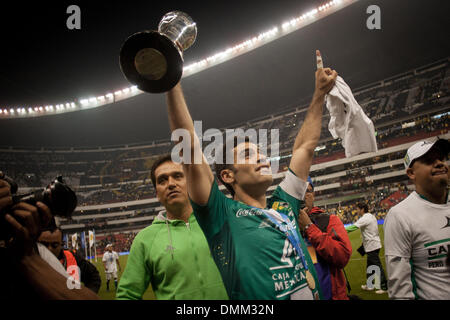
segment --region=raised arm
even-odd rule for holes
[[[337,75],[336,71],[329,68],[323,68],[320,52],[317,49],[316,53],[317,63],[317,70],[315,74],[315,89],[311,103],[309,107],[304,121],[294,143],[291,161],[289,167],[296,175],[296,176],[305,181],[307,180],[315,149],[319,140],[322,126],[322,119],[323,107],[325,100],[325,96],[332,88],[334,86]]]
[[[184,129],[190,140],[191,164],[184,163],[183,166],[187,179],[188,192],[190,197],[196,204],[205,205],[208,201],[214,178],[212,171],[203,154],[199,140],[195,132],[193,122],[187,106],[184,97],[180,83],[179,83],[167,93],[167,102],[169,122],[172,133],[178,129]]]

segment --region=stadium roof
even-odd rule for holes
[[[81,97],[99,96],[130,85],[121,74],[118,62],[118,54],[123,41],[134,32],[155,28],[163,14],[173,10],[182,10],[192,16],[198,26],[198,36],[195,44],[185,52],[186,64],[205,58],[291,19],[327,2],[315,0],[299,1],[290,0],[276,1],[170,1],[68,1],[27,3],[25,9],[21,3],[13,3],[0,19],[0,32],[4,44],[0,62],[0,106],[43,105],[77,100]],[[310,97],[314,88],[315,49],[321,49],[325,65],[336,69],[353,89],[438,60],[449,56],[448,31],[449,27],[447,14],[450,5],[449,1],[395,0],[359,1],[331,15],[248,53],[184,79],[182,85],[194,119],[203,121],[203,130],[214,127],[223,128],[298,105]],[[21,119],[0,119],[0,145],[33,147],[104,146],[167,139],[169,134],[164,95],[143,94],[132,98],[99,108],[37,118]],[[66,26],[67,6],[77,3],[81,9],[81,30],[68,30]],[[367,15],[366,10],[369,5],[378,5],[381,10],[381,30],[369,30],[366,26]]]

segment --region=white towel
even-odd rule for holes
[[[345,154],[347,158],[366,152],[377,152],[377,147],[374,126],[370,118],[366,115],[361,107],[357,102],[354,97],[349,86],[344,81],[340,76],[338,76],[335,85],[327,95],[326,100],[326,106],[330,114],[329,131],[335,139],[342,138],[342,144],[345,150]]]

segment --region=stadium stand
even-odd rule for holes
[[[329,115],[324,116],[321,139],[316,150],[311,173],[316,193],[316,204],[339,216],[344,223],[355,222],[355,202],[366,201],[379,219],[383,218],[389,208],[403,199],[413,188],[404,172],[403,159],[406,149],[416,141],[435,136],[449,137],[449,100],[450,74],[449,59],[445,59],[354,90],[355,97],[375,125],[379,152],[363,154],[347,159],[340,141],[332,138],[328,130]],[[162,208],[155,197],[155,191],[150,179],[150,168],[155,158],[170,151],[173,145],[168,139],[146,143],[93,148],[25,149],[7,146],[0,147],[0,168],[17,181],[21,192],[44,187],[57,175],[61,174],[77,193],[78,205],[72,219],[62,220],[62,228],[66,234],[95,228],[97,237],[97,249],[99,254],[103,253],[105,243],[114,243],[116,251],[128,251],[135,234],[141,229],[149,225]],[[305,116],[308,104],[233,126],[244,129],[279,129],[279,172],[274,174],[274,184],[268,191],[272,191],[284,174],[290,159],[290,149]]]

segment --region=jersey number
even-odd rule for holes
[[[275,270],[285,268],[291,268],[295,266],[292,262],[291,257],[293,253],[293,247],[290,241],[286,237],[285,241],[281,258],[280,259],[282,265],[271,267],[270,270]]]

